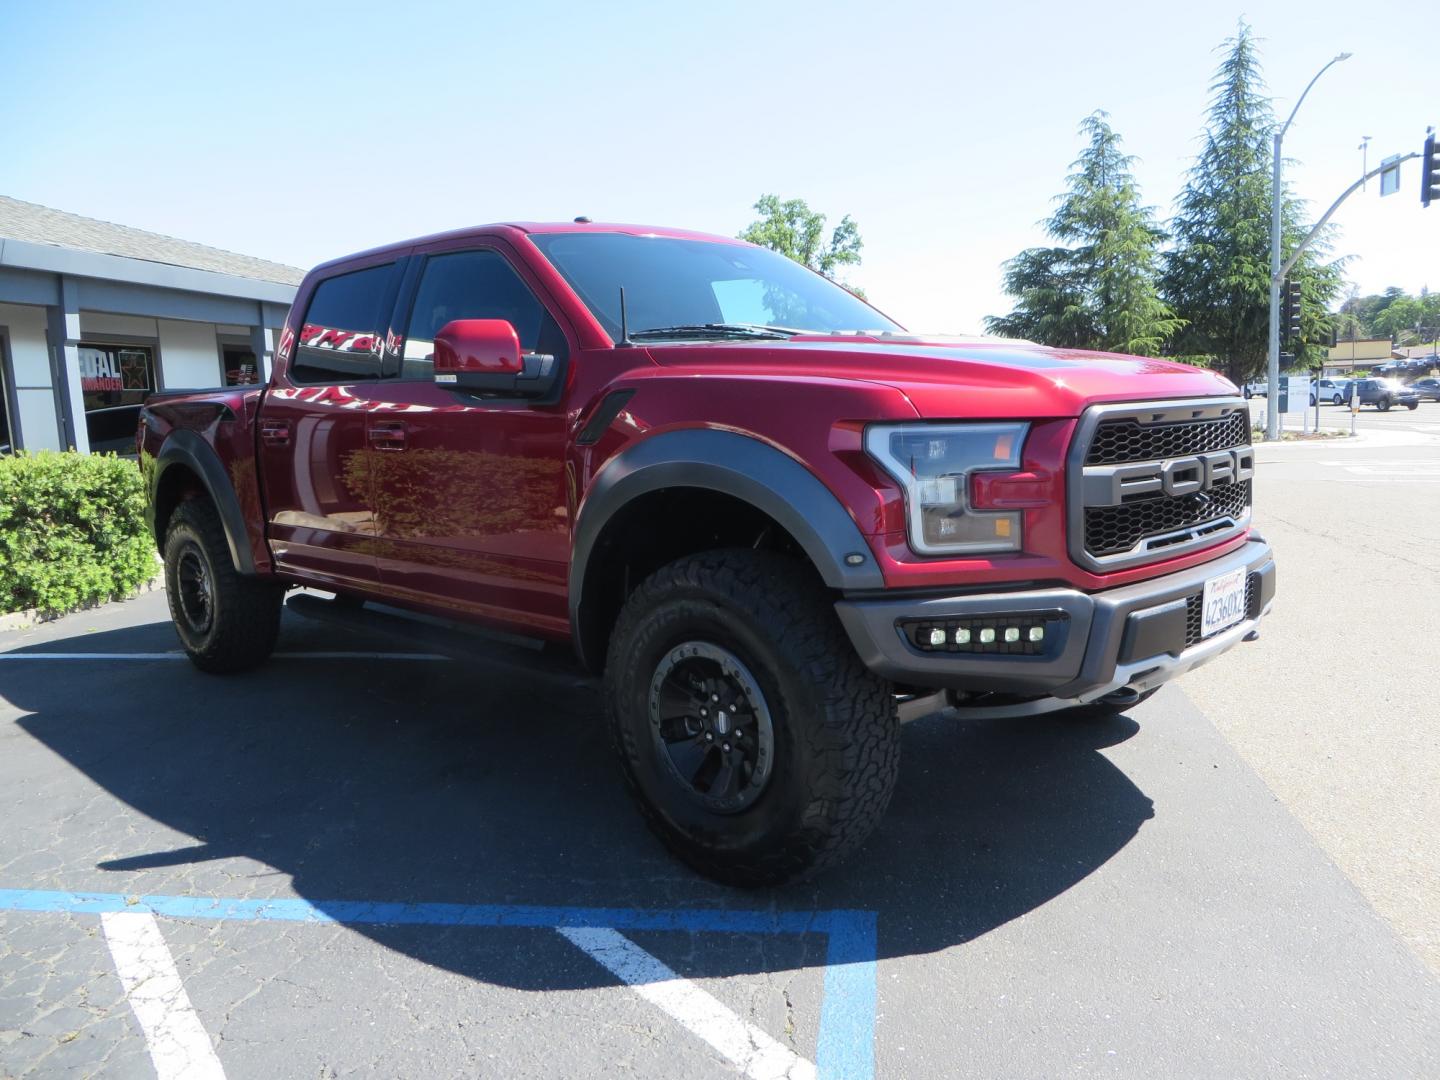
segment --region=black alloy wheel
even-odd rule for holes
[[[214,606],[213,585],[207,564],[202,552],[193,541],[185,545],[180,555],[176,569],[179,598],[179,614],[185,621],[186,627],[192,634],[203,637],[209,630],[213,622]]]
[[[284,588],[263,578],[242,576],[236,569],[218,513],[208,500],[192,499],[178,507],[168,523],[163,550],[167,597],[175,630],[189,658],[199,669],[214,673],[239,672],[257,666],[270,655],[277,640]]]
[[[648,714],[656,749],[681,788],[711,811],[723,814],[738,813],[754,803],[770,780],[775,751],[773,722],[763,692],[752,674],[734,654],[716,644],[692,640],[676,646],[664,657],[651,679]]]
[[[657,570],[628,596],[610,637],[605,674],[605,695],[612,740],[632,794],[648,825],[674,854],[704,875],[728,884],[752,887],[805,879],[849,856],[864,842],[884,814],[898,775],[899,729],[891,686],[864,668],[836,615],[831,597],[806,563],[774,552],[726,549],[686,556]]]

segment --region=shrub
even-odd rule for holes
[[[0,612],[34,608],[50,615],[129,594],[154,574],[157,564],[153,544],[144,521],[145,495],[140,471],[133,462],[108,455],[42,452],[0,457]]]

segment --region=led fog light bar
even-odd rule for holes
[[[937,653],[973,653],[1023,655],[1038,655],[1046,653],[1048,646],[1054,642],[1065,616],[1052,613],[1024,616],[984,616],[939,620],[903,620],[899,626],[909,642],[921,651]]]

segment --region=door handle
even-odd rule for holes
[[[271,445],[288,445],[290,441],[290,422],[283,420],[262,420],[260,428],[261,439],[265,443]]]
[[[406,441],[406,428],[402,422],[379,422],[371,425],[367,431],[367,438],[373,448],[386,450],[399,450],[404,449]]]

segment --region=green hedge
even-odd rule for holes
[[[49,615],[129,594],[154,574],[158,564],[143,516],[145,497],[141,474],[134,462],[108,455],[44,452],[0,457],[0,612],[35,608]]]

